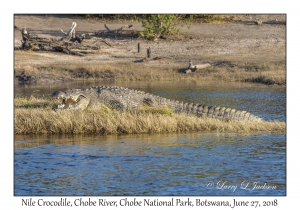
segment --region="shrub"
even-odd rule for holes
[[[154,14],[150,15],[140,15],[142,16],[138,18],[142,23],[142,25],[145,29],[139,34],[141,38],[149,39],[162,38],[166,38],[171,35],[177,35],[180,33],[180,29],[176,26],[179,24],[179,20],[182,19],[182,15],[166,14]],[[186,18],[181,26],[186,25],[189,29],[190,25],[188,23],[190,19]]]

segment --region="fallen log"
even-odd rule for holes
[[[183,71],[185,72],[183,73],[191,73],[196,71],[196,70],[205,68],[210,66],[212,66],[208,63],[193,65],[191,61],[189,61],[189,65],[187,69]]]
[[[92,33],[87,33],[86,35],[101,37],[107,37],[112,38],[123,37],[121,38],[128,37],[138,37],[138,33],[129,30],[125,30],[123,29],[130,28],[134,25],[125,25],[117,29],[111,30],[105,23],[104,26],[107,29],[105,30],[104,30]]]
[[[67,47],[57,46],[53,46],[53,50],[54,49],[59,52],[62,52],[66,54],[81,56],[82,56],[86,55],[82,53],[83,52],[77,51],[72,51],[72,49],[70,49]]]
[[[34,34],[27,31],[26,27],[21,31],[22,35],[22,49],[26,50],[30,50],[30,49],[38,51],[38,50],[55,51],[61,52],[66,54],[82,56],[93,50],[100,50],[100,43],[102,42],[111,47],[113,46],[111,43],[99,37],[101,37],[105,33],[114,34],[126,28],[131,28],[133,25],[126,25],[116,30],[111,30],[105,25],[107,31],[101,31],[92,33],[88,33],[82,34],[78,36],[75,32],[75,29],[77,25],[74,21],[67,33],[60,29],[60,30],[64,35],[64,37],[57,39],[53,39],[41,38]]]
[[[126,28],[130,28],[134,25],[125,25],[115,30],[111,30],[105,23],[104,26],[107,30],[106,33],[119,33],[117,32],[121,31]]]

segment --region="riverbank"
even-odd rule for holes
[[[286,85],[286,66],[284,62],[274,63],[265,62],[261,64],[254,64],[241,66],[233,64],[229,62],[222,61],[204,69],[201,69],[189,74],[182,73],[183,70],[187,69],[188,65],[187,64],[185,69],[184,66],[179,64],[167,66],[162,65],[158,65],[154,67],[143,63],[139,63],[120,61],[118,62],[101,64],[88,62],[89,63],[77,63],[38,65],[19,65],[15,67],[15,75],[19,82],[27,84],[38,84],[54,82],[59,82],[77,80],[103,80],[126,81],[149,81],[164,80],[168,81],[177,80],[217,81],[232,82],[247,82],[260,83],[270,85]],[[19,56],[23,56],[29,59],[31,55],[37,60],[40,58],[33,52],[15,52],[16,58],[17,60]],[[159,62],[167,62],[163,60]]]
[[[114,134],[131,134],[154,133],[189,132],[195,131],[206,132],[252,132],[261,131],[286,133],[286,122],[250,122],[228,121],[223,121],[215,119],[205,118],[200,118],[184,114],[175,114],[166,109],[145,109],[141,110],[120,112],[121,111],[112,110],[105,106],[96,110],[72,111],[54,112],[53,108],[59,101],[41,98],[29,97],[31,98],[15,98],[14,103],[15,107],[14,112],[14,130],[15,134],[95,134],[103,135]]]
[[[183,35],[175,39],[148,41],[137,38],[104,38],[113,44],[112,48],[104,44],[99,49],[82,57],[54,52],[29,51],[15,50],[14,61],[14,74],[17,82],[27,84],[38,84],[69,81],[74,80],[108,80],[137,81],[172,80],[222,81],[229,82],[250,82],[266,84],[286,85],[286,34],[285,15],[260,15],[259,18],[263,21],[261,26],[255,24],[255,15],[245,16],[236,16],[241,19],[234,22],[224,22],[216,24],[194,23],[190,30],[182,28]],[[73,21],[77,21],[76,33],[90,32],[101,30],[105,30],[104,23],[96,20],[90,20],[67,16],[44,16],[40,15],[32,16],[21,15],[15,17],[15,25],[19,28],[26,24],[27,30],[45,38],[61,37],[60,27],[67,31]],[[196,64],[210,63],[209,67],[197,70],[189,74],[184,74],[183,71],[188,68],[189,60]],[[113,29],[121,26],[127,23],[111,22],[108,26]],[[142,30],[141,24],[133,21],[133,31]],[[145,60],[147,47],[151,47],[152,58]],[[15,40],[21,40],[21,33],[19,29],[15,29]],[[137,43],[141,45],[141,53],[137,52]]]

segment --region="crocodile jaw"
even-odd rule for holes
[[[86,108],[88,104],[89,100],[87,100],[87,98],[82,95],[72,96],[67,97],[63,95],[59,95],[57,98],[62,100],[61,104],[57,105],[57,111],[60,110],[71,110],[82,109],[82,110]]]

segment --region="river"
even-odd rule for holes
[[[77,195],[133,195],[137,196],[162,195],[186,195],[190,196],[215,195],[286,195],[286,135],[281,133],[260,132],[250,133],[211,133],[196,132],[188,133],[154,134],[109,136],[89,135],[15,135],[14,178],[14,194],[35,196],[40,195],[56,195],[60,196]],[[224,106],[248,111],[267,120],[286,121],[286,87],[233,83],[200,83],[196,81],[182,82],[164,82],[80,82],[38,86],[15,86],[15,96],[33,95],[48,97],[55,90],[62,90],[66,88],[81,88],[99,85],[116,85],[141,90],[172,99],[201,104]]]

